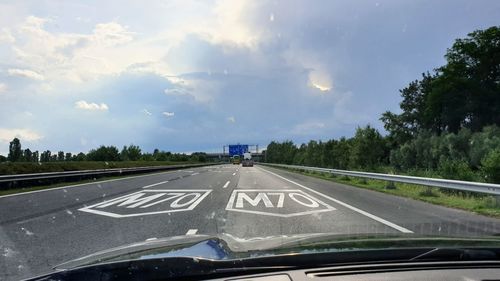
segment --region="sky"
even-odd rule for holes
[[[6,155],[10,140],[19,136],[24,149],[73,152],[85,152],[100,145],[138,145],[145,151],[158,149],[179,152],[207,151],[219,152],[225,144],[258,144],[263,148],[271,141],[291,140],[296,143],[352,136],[357,127],[369,124],[384,133],[380,115],[387,110],[399,112],[399,90],[426,72],[445,64],[444,55],[456,38],[462,38],[472,31],[500,24],[500,1],[425,1],[293,1],[201,1],[189,0],[167,1],[104,1],[0,1],[0,154]]]

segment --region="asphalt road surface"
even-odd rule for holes
[[[263,166],[245,167],[234,165],[220,165],[152,174],[59,188],[55,189],[0,197],[0,280],[16,280],[46,273],[57,264],[102,250],[147,239],[182,235],[226,233],[239,238],[247,238],[310,233],[361,234],[432,235],[475,236],[500,234],[500,220],[477,215],[467,212],[353,187]]]

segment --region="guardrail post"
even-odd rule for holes
[[[388,181],[385,187],[385,189],[396,189],[396,186],[394,182],[392,181]]]
[[[497,196],[494,196],[495,207],[500,207],[500,195],[495,195]]]

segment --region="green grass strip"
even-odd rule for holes
[[[386,181],[340,176],[316,172],[310,172],[293,170],[293,172],[334,182],[394,195],[402,197],[410,198],[438,205],[460,209],[491,217],[500,218],[500,205],[494,196],[485,195],[471,196],[470,194],[459,192],[455,194],[448,193],[439,188],[422,186],[413,184],[399,183],[395,183],[395,189],[386,188],[388,184]],[[286,170],[291,169],[282,168]]]

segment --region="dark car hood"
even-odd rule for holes
[[[70,269],[90,265],[131,260],[140,260],[175,257],[185,257],[214,260],[242,259],[268,256],[306,253],[337,252],[361,250],[399,248],[434,247],[474,247],[481,246],[500,247],[500,241],[499,237],[483,238],[431,237],[419,237],[411,235],[397,236],[380,235],[350,236],[318,233],[314,234],[285,235],[244,239],[235,237],[229,234],[209,235],[189,235],[147,240],[143,242],[135,243],[122,246],[99,252],[58,265],[54,268],[58,270]]]

